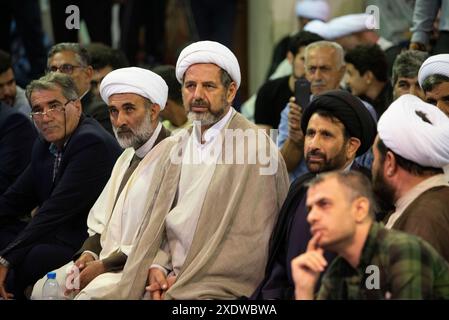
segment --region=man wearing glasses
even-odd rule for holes
[[[69,76],[57,73],[50,73],[38,80],[31,82],[27,89],[27,97],[32,108],[31,117],[41,136],[34,144],[30,164],[11,187],[0,198],[0,296],[5,299],[11,298],[24,299],[24,290],[35,282],[47,272],[69,261],[86,238],[86,219],[89,211],[109,178],[113,166],[121,151],[117,141],[100,127],[98,123],[82,114],[80,102],[74,81]],[[36,212],[27,223],[20,219],[28,215],[37,206]]]
[[[90,57],[86,49],[82,47],[77,43],[60,43],[53,46],[48,53],[47,66],[47,73],[54,73],[52,72],[63,73],[69,75],[75,83],[76,87],[77,93],[81,100],[82,109],[85,114],[92,117],[98,121],[107,131],[113,135],[112,127],[108,111],[106,104],[95,101],[94,95],[91,91],[91,87],[90,83],[93,76],[93,69],[90,63]]]

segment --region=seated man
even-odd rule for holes
[[[96,292],[113,285],[120,280],[122,273],[120,272],[125,264],[136,234],[142,223],[143,217],[146,212],[147,199],[153,194],[151,181],[160,152],[156,145],[170,135],[159,121],[159,111],[165,107],[168,89],[163,79],[149,70],[134,67],[114,70],[105,77],[101,84],[100,93],[109,107],[113,128],[119,144],[126,149],[116,162],[109,181],[90,212],[87,221],[90,236],[74,256],[72,261],[55,271],[61,288],[68,286],[66,296],[77,299],[94,299]],[[36,283],[31,299],[40,299],[45,277]],[[72,274],[66,274],[71,268]]]
[[[309,44],[305,49],[304,58],[305,76],[311,85],[311,95],[316,96],[327,91],[338,89],[345,72],[344,52],[341,46],[333,42],[323,41],[320,41]],[[307,172],[303,154],[304,142],[304,136],[301,130],[301,120],[302,114],[307,106],[299,106],[297,102],[290,102],[281,113],[281,119],[279,125],[279,131],[278,144],[287,166],[292,181]]]
[[[29,118],[18,111],[0,102],[0,195],[4,193],[7,189],[27,167],[31,158],[31,152],[34,141],[37,135],[32,123]]]
[[[309,224],[306,219],[307,215],[305,201],[307,188],[305,182],[310,179],[316,174],[334,170],[357,170],[369,175],[369,171],[355,163],[355,157],[366,152],[371,146],[375,138],[376,130],[374,119],[359,99],[348,92],[340,90],[334,90],[318,95],[305,110],[302,118],[301,127],[304,134],[304,151],[306,164],[310,173],[302,176],[293,182],[283,205],[271,237],[269,256],[265,272],[265,277],[260,284],[258,289],[253,293],[252,298],[259,299],[293,299],[293,282],[290,265],[292,259],[306,250],[307,244],[311,237]],[[334,256],[329,253],[326,257],[330,262]]]
[[[345,54],[346,68],[346,83],[352,94],[359,97],[373,106],[376,111],[377,120],[391,103],[392,97],[392,87],[388,78],[388,67],[385,54],[376,43],[371,45],[360,45],[350,50]]]
[[[175,67],[171,65],[161,65],[152,69],[152,71],[161,76],[167,84],[168,88],[168,93],[167,102],[165,108],[161,111],[160,116],[163,120],[162,123],[164,127],[174,134],[183,129],[189,128],[192,124],[187,115],[187,111],[184,107],[182,99],[181,86],[176,77]]]
[[[81,105],[74,82],[69,76],[56,73],[52,73],[30,83],[26,90],[32,109],[32,118],[42,137],[35,140],[30,164],[14,183],[0,198],[0,296],[6,299],[13,296],[17,299],[24,298],[24,289],[35,282],[48,272],[70,260],[87,236],[86,229],[87,214],[104,187],[111,173],[112,168],[121,151],[115,139],[102,128],[95,120],[85,117],[81,111]],[[35,207],[39,207],[28,224],[19,219],[24,215],[28,215]]]
[[[308,243],[306,252],[293,260],[291,264],[295,287],[295,299],[313,299],[315,286],[321,274],[327,266],[327,262],[323,255],[324,250],[335,252],[338,256],[328,268],[324,275],[317,299],[344,299],[348,300],[381,299],[449,299],[449,265],[429,244],[419,238],[401,232],[388,230],[375,221],[375,204],[374,195],[368,179],[359,173],[350,170],[349,172],[334,172],[320,175],[310,182],[307,197],[308,219],[313,237]]]
[[[424,100],[425,96],[423,91],[418,81],[418,73],[421,66],[428,57],[428,53],[416,50],[406,50],[399,54],[394,61],[392,72],[392,78],[391,78],[393,89],[393,101],[405,94],[412,94]]]
[[[425,94],[425,101],[436,106],[449,117],[449,54],[440,54],[438,55],[432,56],[425,60],[420,69],[418,75],[419,83]]]
[[[93,72],[90,84],[92,85],[90,91],[94,97],[93,100],[97,100],[103,104],[105,103],[101,100],[100,89],[100,85],[105,76],[112,71],[118,69],[128,67],[129,63],[125,55],[122,51],[112,48],[102,43],[91,43],[86,46],[86,49],[90,57],[90,63],[93,69]]]
[[[23,114],[28,117],[31,110],[30,106],[25,94],[25,90],[16,84],[15,76],[12,63],[11,56],[7,52],[0,50],[0,104],[4,104],[15,109]]]
[[[385,219],[386,227],[399,230],[419,236],[429,243],[449,262],[449,243],[448,239],[449,229],[449,184],[443,173],[443,167],[449,165],[449,118],[439,109],[412,95],[403,95],[392,103],[378,122],[378,136],[375,141],[373,149],[375,158],[372,173],[374,190],[385,203],[394,208]]]
[[[200,41],[187,46],[179,56],[176,69],[177,80],[182,84],[183,102],[195,126],[190,131],[186,130],[167,140],[174,141],[173,148],[167,149],[167,157],[157,171],[162,176],[160,188],[151,206],[149,221],[139,234],[127,261],[120,282],[99,298],[118,299],[141,299],[146,291],[146,296],[153,299],[234,299],[252,293],[263,275],[263,269],[267,259],[269,237],[288,187],[288,178],[284,163],[275,145],[265,133],[234,110],[232,106],[241,78],[238,60],[227,47],[212,41]],[[264,162],[259,161],[263,151]]]
[[[289,101],[289,99],[295,95],[295,81],[305,76],[305,71],[304,62],[305,48],[311,43],[322,40],[320,36],[305,31],[301,31],[290,38],[288,49],[287,58],[292,67],[292,74],[265,82],[258,90],[255,105],[255,123],[269,132],[269,129],[277,129],[280,122],[281,113]]]
[[[47,68],[49,72],[55,72],[67,74],[72,78],[76,86],[78,95],[80,98],[84,114],[95,119],[109,132],[113,135],[112,128],[110,121],[107,107],[104,103],[96,101],[94,93],[92,91],[91,82],[93,74],[93,69],[91,65],[91,60],[88,51],[78,43],[58,43],[51,47],[48,53],[47,64]]]

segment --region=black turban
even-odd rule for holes
[[[314,98],[304,111],[302,118],[301,127],[302,131],[305,133],[311,116],[318,110],[323,110],[328,112],[342,122],[351,137],[356,137],[361,141],[361,145],[357,151],[356,155],[358,156],[362,155],[369,150],[373,143],[377,132],[376,124],[370,113],[361,100],[348,92],[343,90],[332,90],[319,95]]]

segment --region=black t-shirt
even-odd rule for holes
[[[280,121],[280,115],[282,111],[286,106],[290,98],[294,94],[289,87],[289,76],[267,81],[258,91],[255,106],[255,123],[260,124],[269,125],[276,129],[278,128]]]

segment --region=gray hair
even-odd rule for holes
[[[31,96],[34,90],[51,90],[60,89],[64,97],[68,100],[74,100],[78,99],[78,95],[75,83],[70,76],[65,74],[59,73],[49,73],[37,80],[33,80],[26,88],[26,96],[31,105]]]
[[[434,88],[436,86],[444,82],[449,82],[449,77],[439,74],[432,74],[425,79],[422,84],[422,88],[424,92],[432,91]]]
[[[326,48],[333,48],[336,52],[337,56],[337,60],[340,64],[336,68],[340,68],[345,65],[344,55],[344,51],[343,47],[339,44],[335,42],[323,40],[321,41],[314,42],[308,45],[305,49],[305,60],[307,64],[307,58],[310,51],[315,49]]]
[[[319,174],[313,179],[306,184],[307,187],[312,187],[325,181],[326,179],[335,177],[339,183],[344,187],[347,192],[345,192],[350,203],[351,202],[358,198],[362,197],[367,198],[370,204],[369,209],[369,215],[374,221],[376,217],[376,213],[379,209],[372,187],[371,182],[366,176],[359,172],[355,171],[333,171]]]
[[[83,67],[86,67],[90,65],[90,57],[88,51],[77,43],[58,43],[51,47],[47,57],[47,65],[48,67],[49,60],[57,53],[65,51],[70,51],[74,53],[75,53],[76,59],[78,64]]]
[[[419,70],[422,64],[429,56],[427,52],[420,51],[416,50],[406,50],[398,55],[395,60],[392,69],[392,84],[394,87],[399,77],[413,78],[418,76]]]

